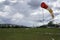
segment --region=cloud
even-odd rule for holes
[[[0,0],[0,3],[6,1],[4,0]]]
[[[0,3],[0,23],[4,23],[13,24],[21,25],[30,26],[34,26],[32,25],[37,26],[41,25],[39,26],[43,25],[43,21],[44,23],[45,24],[46,24],[50,21],[52,20],[51,17],[50,13],[46,10],[40,7],[41,2],[43,1],[47,3],[53,10],[55,16],[54,23],[56,21],[60,22],[60,21],[57,20],[60,20],[59,17],[60,13],[59,15],[60,11],[60,6],[56,4],[59,4],[60,2],[56,0],[6,0]],[[56,7],[56,5],[57,5],[57,6]],[[44,16],[44,17],[43,18],[43,16]],[[43,20],[43,19],[44,19],[45,20]]]
[[[36,9],[40,7],[40,4],[42,0],[31,0],[28,4],[28,6],[29,4],[32,9]]]
[[[22,14],[18,13],[17,13],[13,15],[11,20],[13,21],[17,21],[23,19],[24,16]]]
[[[0,16],[5,17],[9,14],[6,14],[6,12],[4,13],[5,12],[0,12]]]

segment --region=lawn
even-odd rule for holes
[[[0,28],[0,40],[60,40],[60,29],[58,28]]]

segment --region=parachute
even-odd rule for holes
[[[41,5],[41,7],[49,11],[52,17],[53,20],[54,18],[53,10],[46,4],[47,3],[42,2]]]

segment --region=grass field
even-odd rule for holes
[[[0,28],[0,40],[60,40],[60,29],[58,28]]]

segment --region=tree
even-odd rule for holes
[[[48,26],[52,26],[53,25],[53,21],[50,21],[48,24]]]

